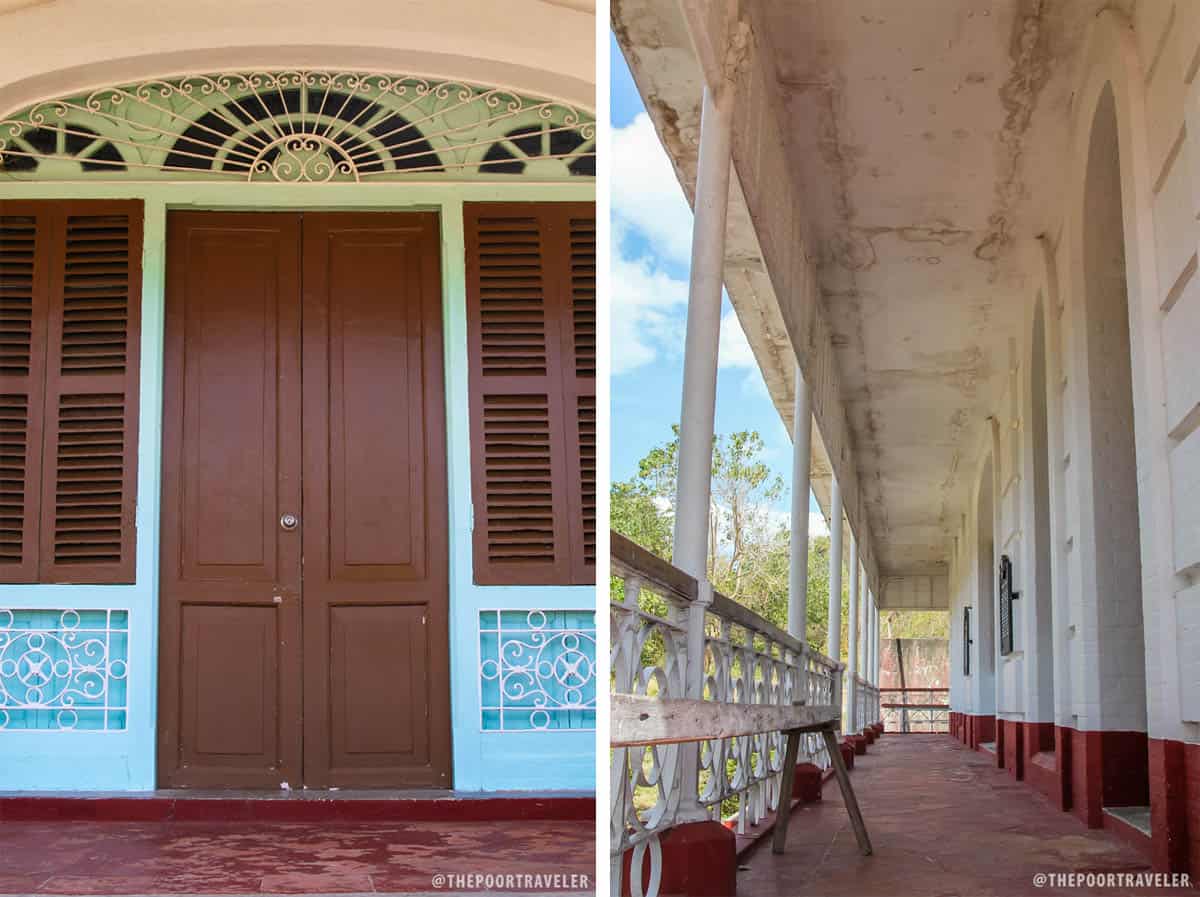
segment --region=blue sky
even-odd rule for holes
[[[612,256],[612,477],[619,481],[635,475],[638,461],[653,447],[669,440],[672,424],[679,421],[692,213],[651,124],[617,43],[610,39],[611,81],[613,251]],[[766,444],[765,461],[789,483],[792,441],[769,396],[744,335],[726,297],[723,304],[715,428],[720,435],[742,430],[757,430]],[[786,491],[777,508],[782,512],[791,505]]]

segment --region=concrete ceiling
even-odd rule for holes
[[[891,574],[944,571],[958,515],[966,509],[968,467],[1009,366],[1009,340],[1017,338],[1028,279],[1015,246],[1045,229],[1055,202],[1075,62],[1086,22],[1103,3],[1090,0],[955,0],[763,0],[754,10],[756,36],[773,57],[785,115],[788,150],[800,172],[818,254],[821,289],[834,332],[855,457],[881,570]]]

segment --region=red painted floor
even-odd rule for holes
[[[454,883],[435,880],[438,875],[560,874],[562,886],[550,889],[558,893],[593,892],[592,887],[571,886],[569,877],[586,875],[593,883],[595,864],[593,825],[575,822],[407,823],[367,824],[363,823],[61,822],[0,822],[0,894],[98,895],[427,893],[457,893]],[[489,883],[476,878],[462,888],[474,892],[544,893],[548,890],[519,879]]]
[[[747,865],[738,877],[739,894],[754,897],[883,897],[951,895],[978,897],[1024,897],[1028,895],[1087,895],[1172,894],[1187,897],[1198,893],[1191,889],[1102,888],[1037,886],[1034,877],[1040,873],[1151,872],[1148,860],[1135,849],[1106,831],[1086,829],[1074,816],[1055,809],[1043,795],[994,766],[994,755],[971,751],[947,735],[885,735],[863,756],[856,757],[851,777],[875,851],[869,858],[860,855],[836,782],[825,784],[823,801],[798,807],[790,823],[786,854],[775,856],[766,838],[743,863]]]

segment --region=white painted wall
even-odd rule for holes
[[[994,450],[997,476],[997,549],[1013,558],[1017,650],[998,664],[996,710],[1000,718],[1047,721],[1087,730],[1149,730],[1151,737],[1200,742],[1200,369],[1200,277],[1196,277],[1200,206],[1200,66],[1200,5],[1189,0],[1142,0],[1129,20],[1111,10],[1098,16],[1087,36],[1074,103],[1070,149],[1062,161],[1063,195],[1041,238],[1022,247],[1030,274],[1020,337],[1013,341],[1007,381],[992,403],[996,439],[977,448],[970,463],[978,478]],[[1116,106],[1134,405],[1132,422],[1096,403],[1097,372],[1113,353],[1086,304],[1088,275],[1106,261],[1087,256],[1084,198],[1091,124],[1107,86]],[[1050,568],[1038,579],[1031,415],[1034,313],[1040,301],[1045,313]],[[952,707],[959,711],[980,713],[978,684],[961,676],[961,608],[978,601],[978,584],[973,577],[979,548],[970,513],[958,524],[951,567]],[[1140,543],[1117,557],[1105,543],[1116,484],[1093,467],[1093,458],[1103,457],[1113,434],[1133,426]],[[1140,560],[1141,605],[1120,604],[1117,614],[1101,614],[1096,597],[1128,571],[1131,558]],[[1039,631],[1036,606],[1050,590],[1053,632]],[[1140,622],[1144,629],[1142,651],[1122,651]],[[1053,699],[1048,701],[1044,682],[1053,677]]]

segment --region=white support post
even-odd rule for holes
[[[866,595],[866,626],[865,645],[866,665],[865,677],[873,687],[873,705],[870,710],[870,721],[871,725],[879,721],[878,696],[878,682],[876,674],[874,647],[875,622],[876,618],[874,603],[874,597],[867,584],[863,587]],[[864,573],[864,582],[866,577]]]
[[[870,644],[869,631],[869,586],[865,564],[861,564],[859,581],[860,587],[860,596],[858,614],[860,633],[860,655],[859,674],[864,680],[869,679],[869,648]]]
[[[706,88],[703,98],[700,145],[695,200],[681,410],[673,563],[700,582],[700,596],[690,609],[688,622],[687,697],[699,699],[703,692],[704,613],[713,596],[707,576],[708,539],[717,370],[728,195],[731,164],[731,118],[729,90],[715,96]],[[709,815],[699,800],[699,743],[682,747],[680,761],[683,786],[677,820],[698,821]]]
[[[841,630],[842,557],[843,537],[843,512],[840,488],[835,477],[831,485],[829,583],[827,654],[833,661],[840,662],[841,646],[840,640]]]
[[[871,660],[872,682],[878,687],[880,683],[879,656],[879,611],[876,597],[872,592],[871,599],[872,612],[871,647]]]
[[[793,439],[793,452],[788,620],[788,633],[807,645],[807,606],[809,535],[809,516],[811,481],[811,391],[803,376],[801,368],[797,365],[795,375],[795,393]]]
[[[731,131],[730,90],[724,90],[715,95],[706,87],[703,98],[698,168],[695,198],[691,264],[684,361],[673,564],[700,581],[707,577],[708,538],[717,371],[727,212],[731,163]]]
[[[829,597],[827,617],[828,625],[826,652],[831,659],[840,664],[841,647],[840,643],[841,625],[843,515],[841,491],[835,476],[831,482],[830,501],[830,552]],[[844,672],[839,672],[836,679],[835,698],[834,705],[840,709],[844,707],[845,681]],[[842,729],[845,732],[845,720],[843,716]]]
[[[875,686],[875,596],[871,594],[871,587],[869,582],[866,586],[866,647],[863,652],[866,656],[863,669],[863,679]]]
[[[856,678],[860,671],[860,640],[858,636],[858,629],[860,601],[860,576],[857,541],[851,531],[848,541],[849,545],[848,563],[849,569],[848,651],[847,687],[849,696],[848,705],[848,733],[857,734],[862,721],[858,719],[858,690]]]

